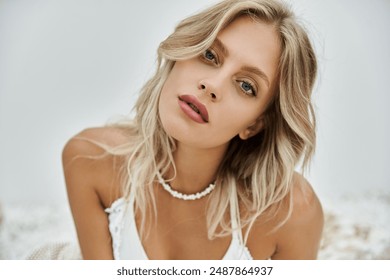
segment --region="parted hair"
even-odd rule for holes
[[[210,239],[228,234],[233,230],[226,214],[232,201],[245,208],[245,216],[241,216],[240,227],[246,226],[250,229],[258,217],[266,213],[268,208],[278,210],[282,201],[287,202],[289,212],[279,224],[283,224],[291,213],[292,181],[295,168],[300,165],[303,170],[307,167],[315,149],[316,135],[315,119],[311,97],[316,76],[317,66],[315,54],[307,33],[286,4],[275,0],[225,0],[183,20],[177,26],[172,34],[159,45],[156,72],[144,86],[134,108],[135,116],[131,121],[114,124],[125,129],[130,137],[127,144],[106,151],[112,154],[125,156],[127,162],[123,168],[123,197],[135,196],[136,210],[142,215],[141,233],[146,234],[145,217],[155,218],[157,214],[153,190],[158,170],[163,174],[171,167],[176,168],[172,155],[176,147],[175,141],[164,131],[159,117],[158,106],[161,90],[176,61],[188,59],[201,55],[212,45],[219,32],[237,18],[243,16],[248,16],[255,20],[271,25],[279,36],[281,48],[274,98],[264,114],[265,127],[258,134],[246,140],[242,140],[237,136],[230,140],[228,149],[217,172],[216,188],[208,198],[207,211],[208,236]]]

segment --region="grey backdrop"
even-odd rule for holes
[[[38,0],[0,0],[0,202],[67,203],[61,167],[61,150],[66,141],[75,133],[86,127],[103,125],[110,117],[128,113],[141,86],[154,71],[155,54],[159,42],[169,34],[180,19],[216,1],[210,0],[184,1],[177,0],[159,1],[148,1]],[[320,67],[320,74],[315,93],[318,121],[318,149],[308,177],[320,196],[331,198],[332,194],[343,192],[368,192],[390,188],[390,124],[389,98],[390,32],[390,0],[344,0],[290,0],[293,8],[309,29],[316,46]]]

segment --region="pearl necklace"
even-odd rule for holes
[[[172,196],[179,199],[186,200],[196,200],[201,198],[207,195],[212,192],[215,187],[215,184],[211,183],[207,188],[202,191],[195,194],[184,194],[172,189],[172,188],[169,184],[165,182],[160,173],[158,171],[157,175],[159,182],[168,193]]]

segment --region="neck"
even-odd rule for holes
[[[203,190],[215,181],[217,172],[226,150],[228,146],[223,146],[211,149],[196,149],[186,146],[178,144],[177,148],[174,153],[173,156],[176,168],[176,176],[170,184],[175,190],[185,193],[195,193]],[[174,177],[174,171],[172,167],[167,174],[162,176],[166,179]]]

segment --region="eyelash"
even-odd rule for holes
[[[214,51],[210,49],[208,49],[202,54],[202,58],[207,62],[212,62],[217,65],[219,63],[218,58]],[[212,56],[212,58],[208,58],[207,55],[208,55],[211,54]]]
[[[240,87],[240,88],[244,93],[248,95],[257,96],[257,92],[255,88],[257,88],[252,84],[253,83],[249,81],[237,80],[238,83],[239,81]],[[242,86],[244,83],[248,85],[249,85],[250,88],[249,91],[244,90]],[[251,91],[251,93],[248,92]]]
[[[247,95],[257,96],[257,91],[255,86],[252,82],[243,80],[236,80],[240,85],[240,90],[246,94]],[[218,65],[219,63],[218,57],[212,49],[208,49],[202,54],[201,58],[208,63],[212,62],[213,64]],[[253,92],[249,93],[242,88],[242,84],[245,83],[251,88],[248,90]],[[212,58],[207,56],[211,54]]]

